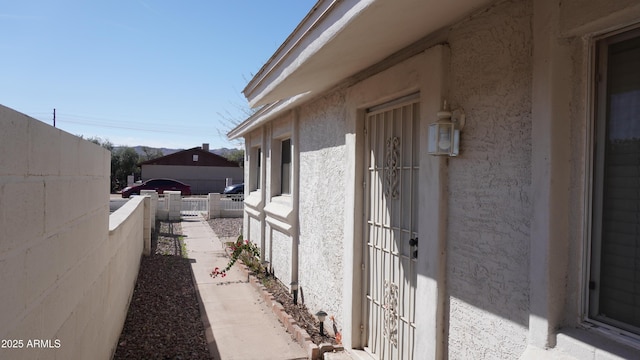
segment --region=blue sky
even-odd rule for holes
[[[116,145],[188,148],[210,143],[212,148],[239,146],[226,140],[224,135],[230,128],[223,119],[242,120],[246,117],[243,113],[248,107],[241,91],[250,79],[270,57],[314,5],[317,0],[299,0],[251,1],[189,0],[185,1],[147,0],[84,1],[79,0],[0,0],[0,103],[51,125],[55,107],[57,127],[72,134],[107,139]]]

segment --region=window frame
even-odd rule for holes
[[[583,289],[583,306],[582,315],[583,319],[588,325],[595,326],[615,334],[620,334],[640,341],[640,327],[605,316],[598,315],[599,308],[601,264],[602,234],[604,207],[604,169],[606,154],[603,148],[606,138],[607,115],[608,109],[608,51],[610,46],[634,38],[640,38],[640,23],[593,39],[590,71],[591,77],[590,83],[592,91],[591,96],[589,138],[587,142],[587,160],[586,171],[588,182],[586,189],[586,203],[587,209],[585,223],[585,269]]]
[[[280,157],[279,162],[280,168],[279,195],[291,195],[292,191],[292,157],[293,153],[292,148],[292,142],[290,137],[280,140]],[[288,161],[286,164],[288,164],[288,172],[287,176],[288,180],[286,184],[288,188],[286,192],[284,188],[285,184],[285,146],[288,150]]]
[[[261,146],[255,146],[251,148],[251,149],[250,170],[250,181],[251,179],[250,188],[250,192],[254,191],[258,191],[262,188],[261,184],[262,174],[261,175],[263,161],[262,156],[262,150]]]

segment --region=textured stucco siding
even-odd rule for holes
[[[292,241],[290,236],[281,232],[276,230],[272,230],[271,237],[270,246],[272,250],[272,257],[271,262],[273,266],[274,275],[284,284],[288,286],[292,280],[291,276],[292,252]]]
[[[452,359],[475,358],[516,358],[525,350],[529,310],[529,252],[531,205],[530,187],[531,177],[531,82],[532,63],[531,3],[527,1],[510,1],[501,3],[453,27],[449,39],[451,50],[451,80],[450,99],[454,106],[462,106],[468,115],[462,134],[461,156],[449,162],[449,198],[447,280],[450,299],[449,314],[449,355]]]
[[[507,321],[499,315],[488,312],[477,314],[476,304],[469,304],[453,297],[450,302],[451,310],[451,320],[457,320],[453,323],[450,331],[456,335],[449,338],[449,359],[518,359],[527,343],[527,335],[519,324]]]
[[[259,247],[261,243],[261,230],[260,223],[259,219],[252,217],[245,217],[248,222],[248,234],[245,234],[243,238],[248,239],[254,243]],[[268,254],[268,249],[266,251]]]
[[[302,288],[307,306],[313,313],[321,309],[332,315],[340,322],[342,311],[343,255],[344,242],[352,239],[344,239],[344,213],[345,183],[345,97],[343,92],[337,92],[315,101],[302,109],[299,120],[300,168],[300,210],[299,281]]]

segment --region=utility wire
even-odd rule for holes
[[[172,121],[173,124],[161,123],[156,123],[140,122],[124,120],[116,120],[98,117],[61,113],[56,111],[55,116],[55,122],[58,128],[65,124],[74,124],[92,127],[108,128],[158,133],[169,133],[191,135],[198,133],[207,133],[205,132],[217,133],[218,128],[214,126],[189,126],[186,128],[181,125],[173,125],[177,123],[185,124],[182,122]],[[35,115],[44,113],[32,113]],[[42,122],[47,122],[41,119]]]

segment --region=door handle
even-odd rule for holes
[[[418,237],[410,239],[409,244],[411,246],[417,246],[418,244]]]
[[[418,255],[418,248],[417,250],[418,244],[418,237],[417,237],[409,240],[409,244],[410,246],[415,248],[415,249],[412,253],[412,257],[415,259],[417,259]]]

